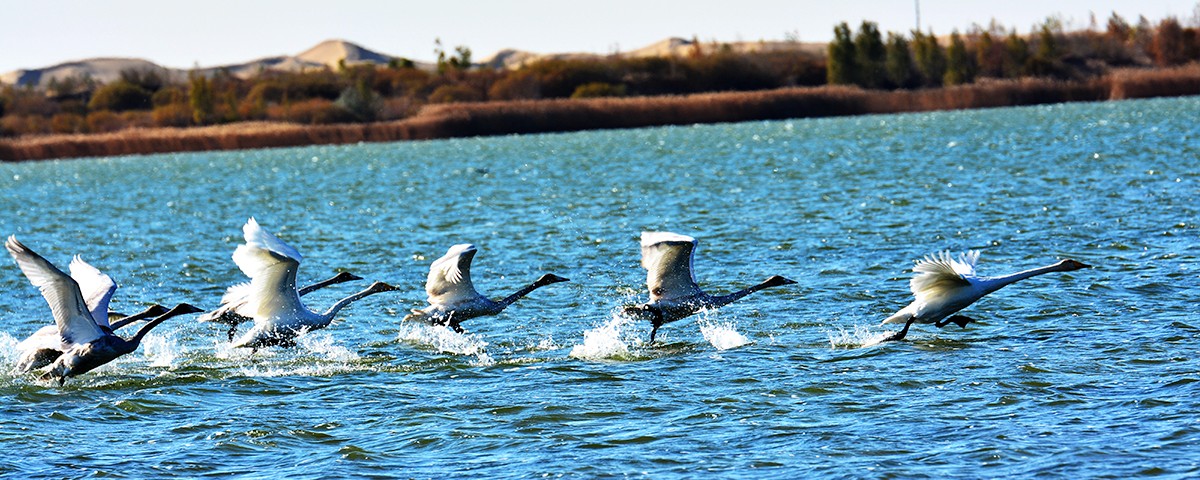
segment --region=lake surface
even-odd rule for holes
[[[250,352],[229,349],[223,329],[179,316],[156,329],[137,352],[61,386],[11,372],[18,342],[51,320],[46,304],[11,261],[1,261],[0,357],[0,473],[20,477],[189,477],[234,475],[252,478],[642,477],[661,478],[998,478],[1193,478],[1200,475],[1200,292],[1198,209],[1200,197],[1200,97],[954,112],[763,122],[442,141],[145,156],[0,165],[0,234],[16,236],[63,269],[77,253],[121,283],[111,307],[131,313],[153,302],[215,308],[227,286],[245,280],[230,258],[249,216],[305,254],[299,281],[312,283],[342,269],[402,288],[349,305],[330,328],[308,333],[296,348]],[[963,329],[915,325],[905,342],[875,343],[893,327],[878,322],[912,300],[907,284],[914,261],[934,251],[981,249],[980,275],[1000,275],[1074,257],[1096,268],[1036,277],[993,294],[963,312],[980,321]],[[642,230],[669,230],[699,238],[695,267],[700,285],[713,293],[728,293],[778,273],[799,281],[660,329],[658,341],[648,345],[649,325],[622,320],[619,306],[647,299],[637,240]],[[400,320],[410,309],[424,307],[428,265],[455,243],[475,243],[474,285],[498,298],[550,271],[573,281],[539,289],[498,316],[466,321],[466,335]],[[321,289],[304,300],[318,310],[369,284],[365,281]]]

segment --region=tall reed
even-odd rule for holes
[[[1095,80],[1071,82],[1044,79],[990,80],[947,88],[918,90],[870,91],[852,87],[830,86],[654,97],[505,101],[427,105],[413,117],[395,121],[363,124],[316,125],[258,122],[191,128],[145,128],[99,134],[32,136],[0,141],[0,160],[25,160],[193,151],[263,148],[318,144],[337,144],[568,131],[759,120],[994,107],[1200,94],[1200,65],[1154,70],[1136,69],[1120,70]]]

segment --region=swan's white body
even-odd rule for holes
[[[651,342],[657,330],[661,325],[679,320],[706,309],[719,308],[765,288],[797,283],[791,280],[776,275],[761,283],[727,295],[713,296],[703,291],[696,282],[694,274],[694,253],[698,243],[693,237],[667,232],[642,232],[641,239],[642,265],[647,271],[647,286],[650,294],[648,303],[624,308],[627,314],[650,320],[654,326],[651,335]]]
[[[427,301],[431,304],[424,309],[413,309],[411,314],[406,316],[404,320],[418,320],[437,325],[449,326],[457,331],[461,331],[460,323],[465,320],[481,316],[496,315],[520,298],[542,286],[569,280],[550,274],[544,275],[536,281],[502,300],[494,301],[478,293],[472,282],[470,270],[477,248],[471,244],[459,244],[450,247],[446,254],[431,264],[426,284]]]
[[[70,267],[78,279],[69,276],[17,240],[13,235],[5,243],[6,248],[33,286],[38,287],[51,310],[56,324],[52,327],[45,327],[21,344],[24,349],[17,368],[28,371],[47,359],[45,349],[58,353],[49,358],[50,363],[40,367],[48,376],[57,377],[61,384],[66,377],[85,373],[135,349],[144,335],[155,326],[171,316],[198,310],[185,304],[144,326],[128,341],[110,333],[107,315],[108,301],[116,287],[110,278],[76,257]],[[81,288],[81,279],[95,307],[91,309]]]
[[[913,269],[915,275],[910,281],[910,288],[915,298],[913,302],[886,319],[881,324],[906,323],[904,334],[911,323],[934,324],[940,327],[951,321],[963,327],[972,320],[965,317],[950,317],[987,295],[1006,286],[1025,279],[1051,272],[1076,270],[1089,267],[1075,260],[1066,259],[1052,265],[994,277],[981,277],[976,275],[975,268],[980,252],[970,251],[955,258],[945,251],[929,255],[919,261]],[[902,334],[897,338],[891,338],[897,340],[903,338]]]
[[[346,305],[363,297],[380,292],[394,290],[390,285],[377,282],[367,289],[340,300],[323,314],[308,309],[301,301],[296,286],[296,274],[302,257],[298,251],[261,227],[253,217],[243,227],[245,243],[237,248],[232,256],[235,263],[251,280],[248,284],[232,287],[225,297],[235,293],[245,300],[236,310],[237,314],[253,319],[255,326],[233,343],[234,347],[256,348],[273,345],[291,345],[294,338],[303,332],[324,328],[330,324],[336,314]]]
[[[228,337],[232,341],[240,324],[253,321],[252,315],[254,314],[250,306],[250,297],[253,291],[251,283],[245,282],[229,287],[221,300],[221,305],[216,309],[196,318],[200,322],[208,322],[229,325]],[[342,272],[332,277],[297,290],[297,294],[301,297],[316,290],[335,284],[363,279],[347,272]]]

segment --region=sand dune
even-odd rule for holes
[[[247,78],[263,70],[296,72],[324,68],[336,69],[343,58],[347,64],[367,64],[386,65],[394,56],[368,49],[352,42],[334,39],[322,42],[298,54],[266,57],[243,63],[199,68],[201,74],[210,74],[222,70],[240,78]],[[124,58],[95,58],[61,63],[47,67],[21,70],[0,74],[0,83],[44,87],[54,80],[89,77],[101,83],[106,83],[119,79],[123,70],[151,70],[163,73],[173,80],[185,80],[190,70],[165,67],[144,59]],[[707,53],[727,48],[737,52],[784,50],[802,50],[823,55],[825,44],[786,42],[738,42],[728,43],[702,42],[697,47],[692,41],[674,37],[628,52],[618,52],[621,56],[636,57],[667,56],[686,56],[698,48]],[[579,59],[600,58],[608,55],[581,53],[555,53],[543,54],[506,48],[479,61],[477,65],[488,68],[513,69],[546,59]],[[417,68],[433,70],[435,65],[428,62],[416,62]]]

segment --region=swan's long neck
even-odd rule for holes
[[[711,308],[720,307],[726,305],[758,291],[775,286],[781,285],[773,276],[772,278],[760,283],[730,294],[711,297],[711,305],[707,305]]]
[[[981,279],[980,283],[986,293],[990,293],[1000,289],[1008,285],[1033,277],[1053,272],[1063,271],[1062,264],[1054,264],[1052,265],[1022,271],[1007,275],[994,277],[986,277]]]
[[[340,310],[351,303],[360,299],[387,290],[379,290],[373,286],[361,291],[340,300],[328,309],[325,313],[321,315],[322,326],[329,324]]]
[[[298,296],[303,296],[316,290],[318,290],[329,286],[347,281],[340,274],[304,287],[297,290]]]
[[[131,351],[136,348],[145,335],[149,333],[154,328],[163,322],[175,316],[198,311],[198,309],[190,308],[180,305],[172,309],[143,325],[130,339],[126,340],[126,344]]]
[[[110,328],[114,331],[131,323],[166,313],[168,311],[160,305],[155,304],[143,311],[123,318],[117,321],[112,323]]]
[[[535,290],[548,284],[544,283],[535,282],[526,286],[497,302],[501,309],[505,308]]]

